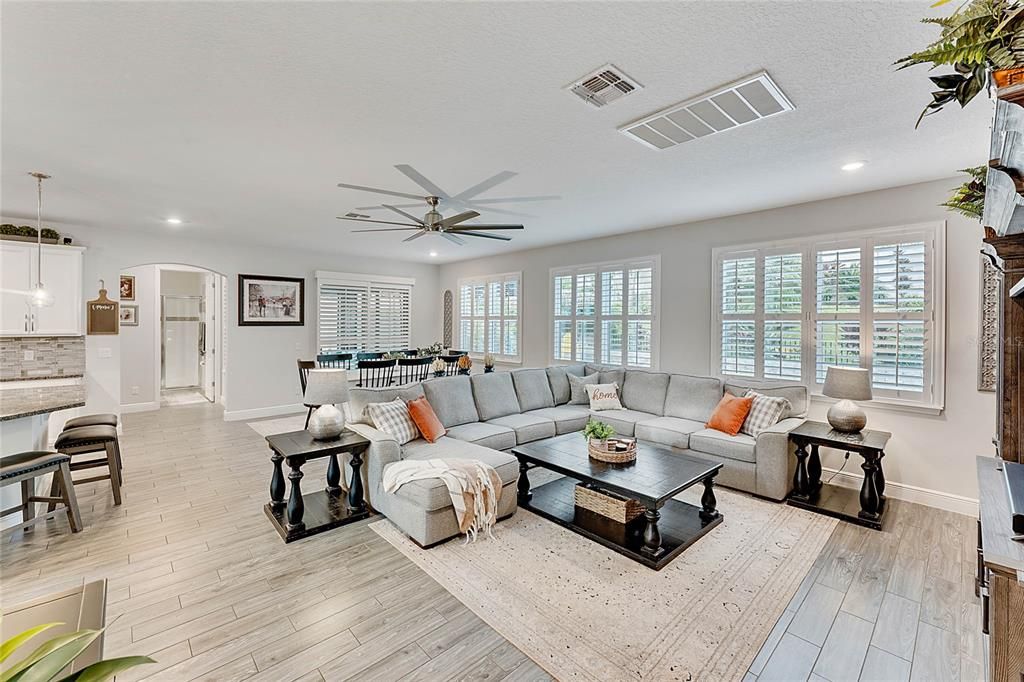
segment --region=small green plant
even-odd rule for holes
[[[600,421],[593,420],[589,420],[583,431],[583,435],[585,439],[589,439],[606,440],[615,434],[615,429],[608,424]]]
[[[26,225],[18,226],[11,224],[2,224],[0,227],[0,234],[28,237],[33,238],[37,238],[37,232],[36,228]],[[50,228],[42,228],[42,239],[58,240],[60,236],[58,232]]]
[[[418,357],[436,356],[440,355],[443,350],[442,344],[439,341],[429,346],[418,349]]]
[[[969,175],[970,179],[954,190],[953,194],[950,199],[939,205],[956,212],[966,217],[980,221],[983,215],[986,186],[987,166],[979,166],[961,170],[960,172]]]
[[[58,678],[59,674],[67,667],[99,637],[103,630],[85,629],[53,638],[39,645],[33,652],[5,671],[0,676],[1,682],[50,682],[58,679],[62,682],[101,682],[114,679],[116,675],[136,666],[156,662],[147,656],[130,656],[99,661],[71,674]],[[0,664],[11,656],[21,647],[38,634],[63,623],[47,623],[29,629],[5,641],[0,647]]]

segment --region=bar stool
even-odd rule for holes
[[[118,416],[115,414],[95,414],[93,415],[85,415],[70,419],[64,425],[64,430],[85,426],[102,425],[118,427]]]
[[[55,447],[59,452],[73,457],[69,465],[71,472],[105,466],[109,469],[107,474],[72,481],[75,485],[102,480],[110,480],[115,505],[121,505],[121,456],[115,427],[107,425],[93,425],[66,429],[56,438]],[[105,451],[107,457],[75,461],[75,455]],[[51,501],[50,510],[54,507]],[[51,495],[55,492],[51,487]]]
[[[28,530],[37,522],[66,512],[72,532],[76,533],[82,531],[82,522],[73,486],[69,465],[71,458],[67,455],[49,451],[28,451],[0,458],[0,486],[21,482],[21,504],[0,512],[0,517],[19,511],[22,511],[22,527]],[[50,497],[43,497],[35,495],[35,478],[52,472],[53,480]],[[35,506],[37,502],[49,503],[47,514],[35,517]],[[58,502],[62,503],[62,508],[55,507]]]

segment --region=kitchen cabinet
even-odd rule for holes
[[[69,336],[83,334],[82,258],[84,249],[80,247],[48,245],[42,247],[42,283],[55,299],[52,306],[39,308],[31,307],[29,295],[34,284],[38,281],[36,244],[2,241],[0,245],[0,335],[9,336],[39,335],[44,336]]]

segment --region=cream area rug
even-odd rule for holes
[[[376,522],[371,527],[558,680],[677,680],[740,681],[836,525],[835,519],[725,490],[717,490],[719,508],[725,520],[658,573],[523,509],[495,527],[494,537],[468,544],[455,540],[427,550],[420,549],[387,520]],[[697,491],[685,491],[679,498],[699,505]]]
[[[284,417],[251,422],[247,422],[247,425],[263,437],[280,433],[285,433],[304,429],[305,417],[305,413],[301,414]]]

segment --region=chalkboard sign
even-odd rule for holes
[[[87,302],[87,334],[92,335],[110,334],[115,335],[119,333],[119,303],[108,298],[106,289],[99,289],[99,298]]]

